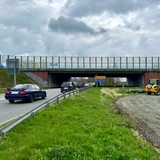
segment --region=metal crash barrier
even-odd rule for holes
[[[38,106],[34,109],[30,111],[19,117],[11,122],[7,123],[7,124],[0,128],[0,134],[1,138],[3,136],[13,128],[17,125],[19,124],[26,119],[31,116],[33,116],[37,113],[35,112],[38,112],[48,107],[50,107],[51,104],[55,103],[59,103],[59,101],[68,97],[70,97],[78,93],[90,88],[91,86],[87,87],[86,87],[76,90],[78,89],[68,92],[66,92],[62,94],[60,94],[47,101],[42,104]]]

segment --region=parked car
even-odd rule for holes
[[[62,93],[65,92],[73,90],[76,88],[74,83],[72,82],[63,82],[61,85],[61,91]]]
[[[19,100],[32,102],[36,99],[45,99],[47,95],[46,93],[47,92],[43,90],[38,86],[34,84],[19,84],[14,87],[10,89],[7,89],[5,92],[5,97],[10,103],[14,103],[15,100]]]

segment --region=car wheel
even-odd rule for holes
[[[42,99],[46,99],[44,98],[46,97],[44,93],[42,96]]]
[[[31,104],[34,100],[34,98],[31,94],[29,101]]]
[[[147,95],[151,95],[151,92],[147,92]]]
[[[14,103],[14,100],[9,100],[10,103]]]

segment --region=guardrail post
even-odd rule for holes
[[[4,134],[5,133],[0,130],[0,136],[1,138]]]
[[[57,97],[56,101],[57,99],[57,103],[59,103],[59,97]]]

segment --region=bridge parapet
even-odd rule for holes
[[[27,70],[37,69],[41,70],[50,69],[118,69],[125,70],[123,69],[132,70],[159,70],[160,68],[160,57],[73,57],[65,56],[67,57],[61,56],[20,56],[4,55],[0,55],[0,65],[4,66],[5,68],[6,64],[6,59],[9,59],[18,58],[20,63],[20,69]]]

